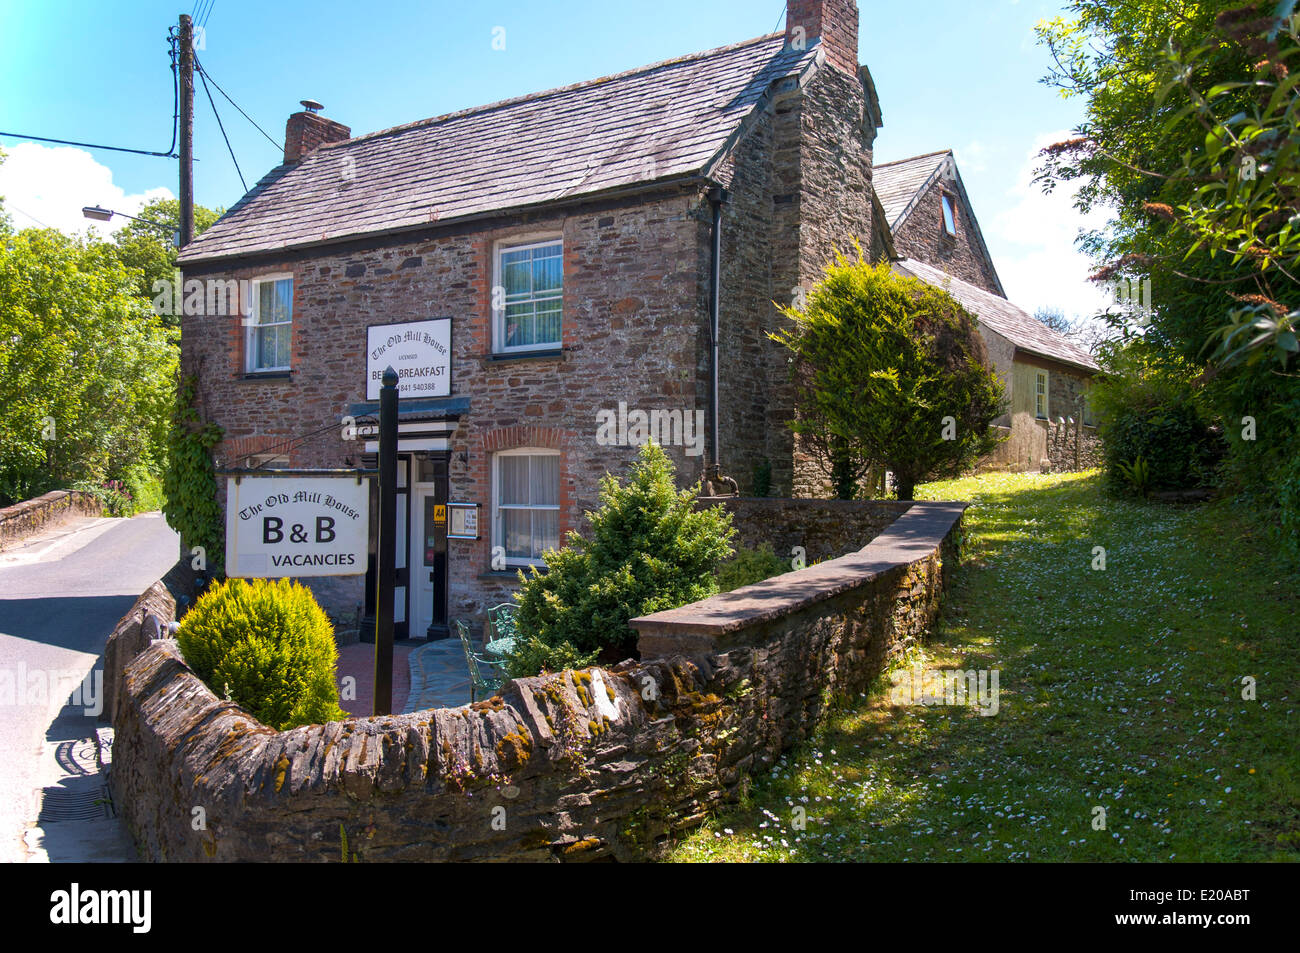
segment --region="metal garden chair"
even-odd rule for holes
[[[513,638],[517,636],[517,605],[510,603],[505,603],[487,609],[487,616],[494,635],[494,640],[504,638]]]
[[[506,681],[506,675],[498,665],[478,655],[474,650],[468,624],[462,619],[456,619],[454,622],[464,650],[471,682],[471,703],[478,701],[481,692],[486,699],[499,691]]]

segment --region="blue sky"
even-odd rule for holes
[[[360,133],[599,76],[765,34],[784,27],[784,0],[672,0],[619,4],[601,0],[455,3],[323,0],[309,4],[214,0],[199,55],[213,78],[279,143],[287,117],[304,97],[321,101],[327,114]],[[1096,296],[1084,281],[1088,264],[1070,246],[1081,220],[1070,211],[1068,195],[1042,196],[1027,181],[1034,151],[1077,123],[1083,107],[1039,83],[1049,60],[1033,35],[1035,22],[1062,13],[1061,4],[1044,0],[931,0],[925,3],[861,0],[860,61],[871,67],[886,121],[875,148],[879,163],[951,146],[1010,298],[1029,308],[1055,304],[1069,313],[1084,311]],[[9,2],[0,15],[0,130],[161,151],[169,145],[173,98],[166,43],[167,28],[195,2]],[[80,206],[95,203],[130,212],[148,197],[177,193],[175,161],[96,150],[39,148],[5,136],[0,143],[11,158],[0,170],[0,193],[19,228],[39,221],[62,228],[81,228]],[[230,206],[243,190],[201,86],[196,89],[196,201],[211,207]],[[226,129],[249,186],[279,161],[280,152],[213,90]],[[504,50],[492,47],[497,27],[504,28]]]

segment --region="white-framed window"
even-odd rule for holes
[[[1048,371],[1038,369],[1035,373],[1035,389],[1034,394],[1036,419],[1048,419],[1049,391]]]
[[[501,353],[559,349],[561,344],[563,281],[563,245],[559,236],[525,243],[498,243],[495,253],[493,296],[494,352]]]
[[[252,281],[251,311],[247,321],[245,346],[246,362],[245,366],[248,373],[257,373],[290,370],[290,358],[293,301],[293,279],[291,274],[263,276]]]
[[[493,498],[492,502],[493,546],[504,547],[506,564],[510,566],[542,565],[544,551],[559,547],[559,510],[560,454],[556,451],[527,448],[500,452],[493,456]]]
[[[952,237],[956,237],[957,233],[956,226],[956,207],[953,197],[946,193],[942,193],[942,208],[944,229],[948,236]]]

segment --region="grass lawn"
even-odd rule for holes
[[[966,515],[967,546],[940,624],[924,648],[906,662],[930,669],[999,670],[998,713],[983,717],[976,707],[891,705],[887,680],[831,715],[813,743],[789,754],[754,785],[745,801],[677,844],[670,858],[679,861],[1250,861],[1300,859],[1300,669],[1297,573],[1280,565],[1266,532],[1231,502],[1189,507],[1118,501],[1104,495],[1097,473],[1044,476],[995,474],[919,487],[919,498],[974,500]],[[1255,679],[1256,700],[1242,699],[1245,676]],[[1096,546],[1105,547],[1105,570],[1092,569]]]

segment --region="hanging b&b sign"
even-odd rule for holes
[[[243,474],[227,477],[226,569],[228,577],[263,578],[354,575],[366,572],[369,529],[369,482],[354,474],[302,476],[289,472],[264,475]]]
[[[390,366],[398,372],[398,399],[446,397],[451,394],[451,317],[414,322],[371,326],[367,330],[367,401],[378,401],[384,371]]]

